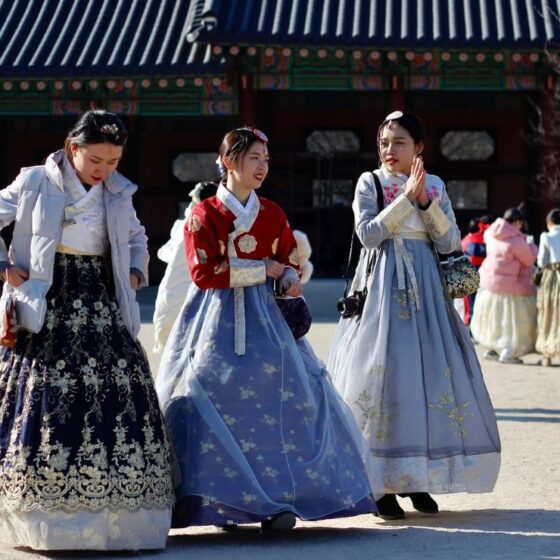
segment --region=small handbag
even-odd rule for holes
[[[12,293],[6,293],[0,299],[0,346],[12,348],[17,342],[18,325],[16,311],[16,300]]]
[[[462,254],[458,257],[449,256],[444,260],[440,261],[443,274],[443,278],[450,298],[455,299],[459,299],[475,293],[478,289],[480,285],[480,276],[478,271],[471,262],[468,256]]]
[[[543,268],[542,268],[536,267],[538,268],[535,268],[532,274],[532,282],[536,287],[540,287],[542,282],[543,272]]]
[[[342,318],[360,317],[367,298],[367,281],[372,271],[376,260],[377,254],[374,250],[369,258],[367,264],[363,290],[355,290],[350,294],[348,294],[350,281],[349,274],[352,262],[354,247],[354,240],[358,238],[354,228],[351,240],[348,260],[344,275],[346,283],[343,296],[337,300],[337,310]],[[372,172],[371,174],[373,178],[375,187],[378,210],[380,213],[384,208],[384,199],[381,182],[378,176]]]
[[[312,322],[312,318],[303,296],[295,297],[285,296],[282,291],[281,282],[277,279],[274,284],[274,292],[275,300],[283,316],[295,339],[298,340],[307,334],[310,329]]]

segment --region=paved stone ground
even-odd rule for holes
[[[483,362],[486,381],[496,409],[503,446],[502,469],[494,493],[478,495],[457,494],[436,497],[442,511],[436,517],[417,513],[404,501],[407,519],[389,523],[368,516],[311,523],[298,523],[297,528],[289,534],[275,538],[261,538],[257,526],[249,526],[234,533],[222,533],[210,527],[171,531],[166,550],[158,553],[124,553],[112,554],[75,552],[43,554],[0,547],[0,559],[29,560],[41,558],[59,560],[122,558],[170,560],[189,559],[206,560],[255,558],[259,560],[358,560],[380,558],[392,558],[421,560],[503,559],[560,559],[560,363],[548,369],[536,365],[539,356],[529,355],[524,366],[507,366],[492,362]],[[315,322],[308,338],[321,358],[326,359],[335,324],[329,321],[330,314],[318,312],[324,322]],[[152,325],[145,323],[140,338],[148,352],[153,367],[157,366],[157,358],[151,354]],[[325,285],[324,289],[333,293],[339,288]],[[145,316],[149,318],[149,309],[145,308]]]

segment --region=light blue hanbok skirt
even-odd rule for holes
[[[385,493],[428,492],[439,493],[462,492],[487,492],[494,488],[500,465],[500,443],[494,411],[468,331],[453,307],[451,300],[446,299],[433,248],[426,240],[404,239],[407,263],[399,262],[394,242],[389,238],[377,250],[376,264],[367,282],[368,294],[361,317],[340,320],[336,331],[328,363],[334,384],[350,407],[371,448],[375,472],[382,480]],[[357,272],[357,287],[364,283],[366,259],[370,252],[363,250]],[[410,266],[415,274],[413,283]]]
[[[291,512],[303,520],[349,516],[375,511],[367,463],[371,460],[366,443],[351,413],[333,387],[327,371],[304,339],[295,341],[275,302],[270,283],[244,288],[246,351],[243,356],[234,353],[235,321],[234,289],[201,290],[192,286],[166,346],[157,378],[157,388],[177,460],[174,526],[259,522],[282,512]]]

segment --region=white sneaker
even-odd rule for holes
[[[498,361],[503,364],[523,364],[524,362],[520,359],[516,357],[503,357],[505,358],[500,357]]]

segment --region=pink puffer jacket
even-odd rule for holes
[[[535,295],[536,289],[531,280],[532,272],[532,267],[536,260],[537,248],[534,243],[528,243],[523,233],[503,219],[499,217],[487,230],[484,235],[487,252],[487,256],[479,270],[481,279],[480,286],[493,292],[500,293],[523,295]]]

